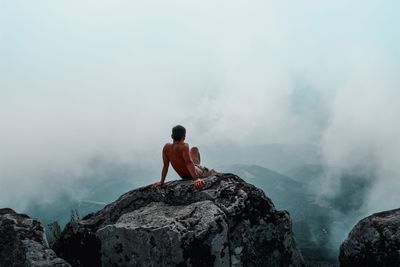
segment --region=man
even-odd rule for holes
[[[185,142],[186,130],[182,125],[178,125],[173,127],[171,136],[173,140],[173,143],[167,143],[164,147],[162,153],[163,162],[163,166],[161,174],[161,181],[157,182],[152,185],[153,188],[158,188],[163,185],[168,172],[169,162],[181,178],[185,180],[192,179],[196,189],[200,189],[204,186],[204,182],[201,178],[207,177],[211,175],[216,172],[214,170],[210,170],[206,167],[200,165],[200,155],[199,151],[197,147],[193,147],[189,150],[189,145]]]

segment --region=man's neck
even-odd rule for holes
[[[177,144],[184,143],[184,140],[175,141],[174,139],[173,144]]]

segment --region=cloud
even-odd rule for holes
[[[337,173],[373,163],[378,173],[373,188],[365,203],[366,211],[393,207],[399,201],[396,197],[385,203],[378,201],[379,197],[398,188],[398,154],[399,110],[398,45],[400,38],[393,27],[398,17],[393,12],[395,3],[378,4],[315,1],[300,4],[269,1],[207,2],[197,3],[181,1],[168,2],[154,1],[139,4],[129,1],[78,1],[26,3],[16,1],[2,4],[1,25],[0,100],[0,170],[0,205],[24,205],[20,199],[38,198],[38,192],[46,193],[55,191],[46,185],[55,180],[67,188],[83,177],[89,160],[98,155],[131,164],[141,161],[153,162],[159,159],[160,147],[169,140],[170,127],[179,123],[188,127],[188,141],[199,145],[226,142],[248,145],[270,143],[318,143],[324,153],[324,163]],[[327,178],[334,182],[335,174]]]

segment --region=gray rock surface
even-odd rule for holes
[[[293,237],[291,221],[287,211],[277,211],[269,198],[259,189],[232,174],[217,174],[205,179],[205,187],[201,190],[196,190],[191,182],[182,180],[169,182],[159,189],[153,189],[149,186],[130,191],[100,211],[89,215],[78,221],[69,223],[53,247],[57,254],[67,260],[74,266],[216,266],[304,266],[304,262]]]
[[[378,266],[387,267],[400,266],[400,209],[393,210],[377,213],[363,219],[353,228],[348,237],[341,245],[339,258],[340,262],[340,266],[346,267],[349,266]]]
[[[4,209],[0,209],[0,267],[67,267],[71,267],[68,263],[57,257],[53,250],[49,248],[47,240],[45,236],[43,225],[38,221],[24,214],[18,214],[11,209],[6,208]]]

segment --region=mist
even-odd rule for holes
[[[78,191],[74,185],[86,179],[95,179],[104,168],[94,172],[91,163],[98,158],[112,166],[124,166],[128,169],[151,169],[142,182],[154,183],[161,167],[161,148],[170,138],[171,128],[178,123],[187,127],[187,142],[201,148],[221,145],[250,146],[269,144],[313,144],[321,151],[321,163],[325,168],[324,175],[312,190],[320,196],[334,196],[340,193],[343,173],[357,174],[367,180],[369,186],[365,193],[362,206],[349,221],[350,226],[361,216],[387,209],[397,208],[400,201],[400,139],[400,74],[400,33],[396,27],[400,22],[396,12],[400,5],[395,1],[351,1],[307,1],[300,4],[287,1],[204,1],[200,3],[181,1],[148,1],[141,3],[126,1],[0,1],[0,205],[22,210],[33,201],[49,203],[64,194],[76,198],[84,197],[86,190]],[[340,238],[348,230],[338,228]]]

